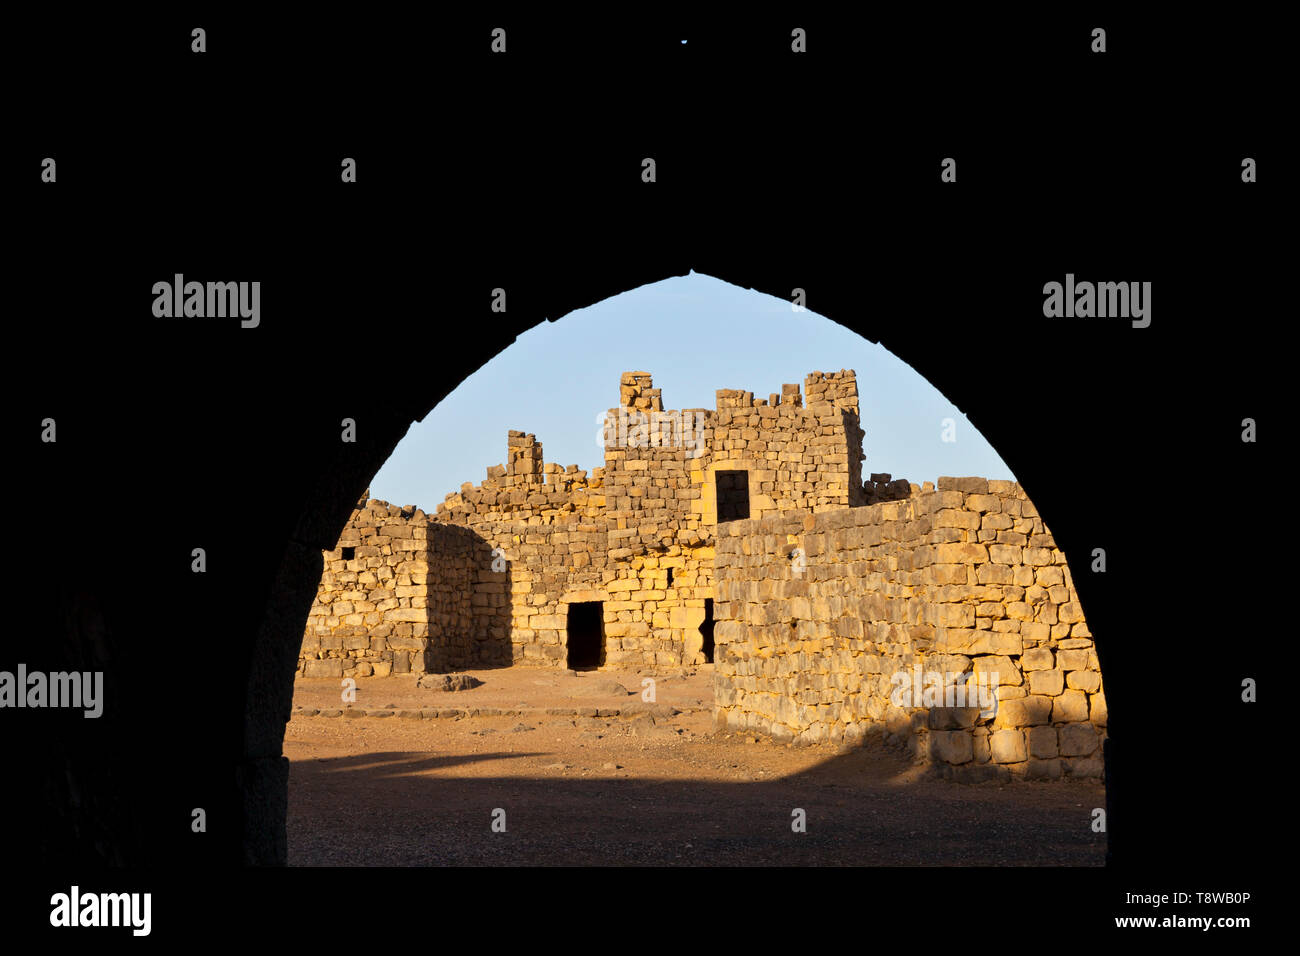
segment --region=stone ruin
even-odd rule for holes
[[[715,409],[666,410],[648,372],[623,373],[619,406],[606,411],[604,466],[587,471],[546,463],[535,435],[509,432],[506,463],[489,467],[482,484],[466,483],[430,513],[362,497],[326,564],[303,641],[299,674],[308,677],[380,676],[514,665],[659,669],[714,665],[716,726],[801,743],[857,744],[876,735],[965,780],[1099,775],[1107,712],[1096,655],[1063,554],[1017,482],[947,477],[920,486],[880,473],[862,481],[862,434],[855,372],[816,373],[761,400],[740,390],[718,390]]]

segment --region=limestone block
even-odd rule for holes
[[[1089,712],[1087,694],[1077,690],[1065,690],[1058,697],[1052,698],[1052,722],[1057,723],[1083,721],[1087,720]]]
[[[1013,524],[1012,516],[1001,513],[1001,507],[998,507],[997,512],[993,512],[984,514],[980,522],[980,529],[997,532],[1011,529]]]
[[[1011,619],[1023,622],[1032,622],[1034,615],[1034,611],[1032,606],[1025,602],[1015,601],[1006,604],[1006,616]]]
[[[990,748],[993,761],[1000,764],[1017,763],[1027,760],[1027,756],[1024,731],[1016,729],[1003,729],[995,732],[990,739]]]
[[[978,637],[971,642],[968,647],[968,653],[975,654],[1014,656],[1020,656],[1023,650],[1023,643],[1020,635],[1013,631],[977,631]],[[994,622],[998,624],[1005,622]]]
[[[988,560],[995,564],[1012,566],[1022,564],[1022,549],[1016,546],[995,544],[988,546]]]
[[[1051,628],[1048,624],[1040,622],[1027,622],[1022,622],[1020,632],[1027,644],[1043,643],[1050,639]]]
[[[428,639],[424,637],[417,637],[413,635],[398,635],[394,634],[387,639],[387,643],[390,648],[404,650],[423,650],[427,648],[429,643]]]
[[[980,527],[980,516],[969,511],[958,509],[944,509],[933,514],[930,518],[932,528],[956,528],[973,531]]]
[[[925,568],[924,582],[934,586],[963,585],[967,584],[969,571],[965,564],[931,564]]]
[[[1019,699],[1002,700],[999,705],[998,713],[995,719],[995,728],[1021,728],[1048,723],[1052,710],[1053,698],[1032,695]]]
[[[1058,609],[1058,615],[1061,622],[1072,624],[1082,622],[1084,619],[1081,607],[1077,602],[1070,602],[1061,605]]]
[[[1001,500],[997,495],[977,494],[968,494],[963,505],[968,511],[980,513],[996,513],[1001,511]]]
[[[1030,671],[1028,675],[1030,692],[1050,697],[1055,697],[1061,694],[1064,689],[1065,672],[1058,669],[1051,670],[1040,670]]]
[[[1107,726],[1107,710],[1104,692],[1099,692],[1090,695],[1090,714],[1089,718],[1092,723],[1098,726],[1103,727]]]
[[[1100,686],[1100,674],[1095,671],[1075,671],[1068,672],[1067,683],[1070,688],[1092,693],[1098,690]]]
[[[937,623],[940,627],[963,628],[971,628],[975,627],[976,610],[975,606],[970,604],[939,604],[937,608]]]
[[[1041,586],[1050,588],[1064,583],[1064,576],[1062,568],[1057,566],[1043,566],[1035,569],[1035,583]],[[1063,601],[1059,601],[1056,603],[1063,603]]]
[[[1068,671],[1089,669],[1089,659],[1087,650],[1079,649],[1070,650],[1064,649],[1058,652],[1058,664],[1061,669]]]
[[[979,676],[991,681],[994,674],[999,685],[1010,685],[1014,686],[1022,684],[1023,678],[1020,668],[1007,656],[1001,655],[989,655],[974,658],[974,672]]]
[[[1012,585],[1014,574],[1013,569],[1003,564],[991,563],[978,566],[976,570],[976,579],[980,585]]]
[[[1051,669],[1055,667],[1055,656],[1050,648],[1042,647],[1036,647],[1025,651],[1020,660],[1021,668],[1026,672]]]
[[[388,622],[427,622],[428,618],[428,609],[408,608],[396,608],[385,613],[385,620]]]
[[[972,543],[948,543],[934,546],[935,563],[944,564],[974,564],[989,561],[988,549],[983,545]]]

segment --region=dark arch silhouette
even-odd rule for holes
[[[58,667],[85,660],[102,666],[115,690],[103,722],[51,739],[31,711],[16,716],[15,760],[36,769],[18,785],[17,806],[49,820],[21,834],[41,859],[178,865],[284,863],[287,768],[281,749],[302,629],[321,571],[321,551],[333,546],[354,502],[409,428],[469,375],[532,326],[640,285],[695,271],[782,298],[805,288],[809,308],[888,348],[941,390],[986,438],[1021,481],[1076,570],[1076,585],[1106,679],[1110,718],[1106,757],[1112,860],[1132,844],[1175,861],[1201,852],[1182,839],[1196,812],[1180,786],[1136,747],[1126,757],[1123,742],[1171,720],[1167,701],[1133,692],[1128,678],[1167,668],[1167,617],[1155,595],[1177,595],[1187,584],[1170,554],[1195,554],[1204,542],[1194,525],[1160,521],[1207,493],[1193,483],[1160,481],[1174,449],[1213,449],[1231,470],[1250,449],[1238,441],[1240,413],[1201,390],[1180,397],[1180,415],[1167,416],[1167,384],[1150,370],[1168,357],[1166,342],[1120,328],[1092,331],[1042,321],[1039,276],[1056,276],[1065,258],[1083,256],[1083,240],[1066,236],[1058,249],[1026,252],[1014,274],[990,283],[1003,258],[959,228],[950,240],[970,253],[932,266],[911,234],[865,272],[855,251],[827,240],[777,247],[757,224],[738,217],[716,236],[682,236],[683,254],[626,230],[625,241],[565,250],[582,268],[561,267],[522,238],[466,269],[433,308],[425,285],[376,294],[367,269],[316,288],[321,269],[302,267],[294,314],[255,340],[197,325],[166,331],[170,349],[187,361],[158,361],[157,327],[88,327],[83,346],[59,371],[97,398],[92,404],[32,393],[19,403],[28,419],[60,418],[60,443],[34,462],[27,481],[46,501],[76,503],[71,507],[21,510],[19,536],[35,545],[32,560],[63,573],[34,582],[33,604],[45,608],[36,641],[6,647],[4,659]],[[1165,763],[1195,766],[1207,740],[1166,734],[1158,741]],[[385,265],[396,274],[421,276],[417,255],[395,251]],[[204,842],[189,840],[189,810],[203,806],[211,823]],[[159,702],[176,680],[183,689],[184,723]],[[1102,544],[1111,558],[1105,576],[1085,573],[1092,549]],[[1208,731],[1222,748],[1249,746],[1226,726]],[[200,542],[208,551],[207,575],[191,574],[190,553]],[[1237,674],[1215,672],[1219,694],[1236,697]],[[508,312],[490,313],[490,291],[507,288]],[[1244,361],[1245,342],[1218,350],[1220,362]],[[195,355],[209,371],[206,394],[194,382]],[[339,440],[343,417],[357,421],[355,443]],[[1122,258],[1137,240],[1119,238],[1111,251]],[[84,560],[68,561],[68,542],[84,546]],[[87,277],[85,294],[114,277]],[[270,240],[255,252],[273,263]],[[1259,531],[1243,525],[1243,547]],[[124,356],[109,367],[100,352]]]
[[[880,24],[871,42],[896,55],[862,60],[862,31],[821,29],[812,71],[729,59],[720,73],[695,63],[635,103],[648,61],[615,44],[575,42],[573,21],[554,26],[567,49],[607,50],[608,82],[591,85],[591,59],[572,59],[574,90],[608,95],[608,110],[555,109],[555,43],[515,43],[509,71],[445,57],[472,97],[442,96],[445,148],[424,152],[386,69],[355,89],[343,110],[334,91],[301,105],[308,122],[287,124],[278,109],[247,139],[176,143],[158,163],[121,147],[124,117],[150,135],[156,116],[194,114],[196,87],[169,81],[125,113],[79,94],[88,64],[100,63],[105,97],[131,91],[112,77],[147,77],[176,24],[87,21],[23,35],[55,66],[20,104],[10,211],[16,236],[7,353],[36,373],[7,383],[13,591],[0,663],[103,668],[108,706],[100,722],[27,711],[0,714],[10,773],[3,789],[11,857],[46,862],[66,890],[70,864],[160,864],[225,874],[234,863],[280,860],[279,659],[313,555],[405,428],[526,327],[637,285],[694,270],[783,297],[804,287],[812,309],[887,345],[959,406],[1020,478],[1075,566],[1100,544],[1111,558],[1106,575],[1080,574],[1077,586],[1108,682],[1111,859],[1156,860],[1173,872],[1265,845],[1257,800],[1275,763],[1268,706],[1239,707],[1240,678],[1268,670],[1273,605],[1232,591],[1277,535],[1266,450],[1239,441],[1241,419],[1285,407],[1273,391],[1292,376],[1273,298],[1291,264],[1275,240],[1276,192],[1235,181],[1244,152],[1268,169],[1277,126],[1270,97],[1213,97],[1237,79],[1234,57],[1205,58],[1191,20],[1170,44],[1168,19],[1116,44],[1103,65],[1038,19],[987,17]],[[148,321],[148,284],[181,271],[206,279],[266,279],[264,322],[256,331]],[[1043,322],[1039,289],[1068,272],[1104,279],[1155,279],[1158,305],[1151,329]],[[278,101],[263,69],[298,44],[299,22],[276,37],[259,21],[230,70],[205,70],[197,106]],[[1176,47],[1205,94],[1142,101],[1142,91],[1163,90]],[[366,185],[340,194],[334,160],[358,147]],[[70,187],[45,188],[26,172],[51,148]],[[939,158],[960,154],[962,183],[952,191],[933,176]],[[58,419],[59,445],[36,446],[34,422]],[[871,108],[846,120],[844,93],[867,89]],[[340,418],[363,424],[357,446],[339,447]],[[487,313],[488,291],[509,289],[508,316]],[[653,149],[660,181],[641,184],[637,163]],[[734,89],[742,75],[746,94],[701,103],[701,89]],[[1101,117],[1104,126],[1075,135],[1073,115]],[[1236,55],[1266,62],[1236,28]],[[188,568],[196,545],[208,549],[206,576]],[[423,98],[427,56],[407,66]],[[208,833],[191,833],[192,807],[207,809]],[[995,64],[975,37],[1003,37]],[[247,893],[247,900],[280,908],[278,892]],[[205,897],[195,893],[194,926],[210,919]],[[248,161],[247,142],[262,143],[271,162]],[[588,20],[591,40],[604,39],[606,19]],[[316,44],[330,70],[336,46]],[[421,54],[425,32],[404,32]]]
[[[301,502],[295,523],[295,534],[276,572],[275,583],[257,634],[249,678],[242,771],[245,775],[244,860],[254,863],[283,863],[286,856],[283,825],[288,762],[279,753],[291,706],[293,680],[302,630],[321,573],[320,550],[332,548],[355,501],[413,423],[422,419],[470,373],[454,381],[445,381],[432,396],[410,396],[405,415],[394,406],[367,422],[367,441],[356,447],[339,448]],[[946,375],[944,357],[932,355],[932,343],[922,346],[923,330],[898,328],[893,321],[865,322],[849,304],[851,289],[839,301],[821,285],[827,303],[842,302],[842,309],[831,306],[815,309],[834,318],[837,312],[849,319],[842,324],[889,348],[919,371],[934,368],[932,382],[962,407],[1012,468],[1035,499],[1075,569],[1075,583],[1097,641],[1104,674],[1109,658],[1104,649],[1108,616],[1091,601],[1091,589],[1080,569],[1086,567],[1079,508],[1057,508],[1054,485],[1059,485],[1059,474],[1019,438],[1013,423],[977,411],[988,403],[961,379]],[[645,269],[613,272],[619,278],[593,277],[586,294],[557,287],[553,294],[528,304],[544,315],[562,315],[643,284],[688,272],[689,268],[665,275]],[[748,271],[696,269],[719,279],[787,299],[792,291],[772,282],[755,283]],[[865,401],[879,400],[866,380],[859,385]],[[504,337],[487,333],[484,338],[495,342]],[[1109,775],[1110,742],[1106,754]]]

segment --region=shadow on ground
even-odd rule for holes
[[[1104,865],[1105,835],[1091,831],[1091,808],[1105,805],[1102,786],[1090,781],[962,785],[920,776],[899,754],[869,748],[834,757],[799,774],[768,781],[740,782],[579,776],[556,769],[551,776],[468,776],[444,775],[448,768],[545,756],[535,752],[456,755],[386,752],[294,762],[291,767],[288,829],[290,865],[670,865],[817,866]],[[795,809],[806,812],[806,833],[792,830]],[[505,810],[505,832],[492,832],[493,812]]]

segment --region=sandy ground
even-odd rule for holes
[[[712,668],[655,674],[655,702],[641,701],[642,673],[628,671],[572,672],[516,668],[467,672],[485,681],[482,687],[450,693],[418,688],[412,676],[357,680],[356,703],[343,703],[338,680],[299,680],[295,690],[295,714],[286,731],[285,752],[291,762],[289,793],[289,863],[301,865],[1103,865],[1105,837],[1090,830],[1091,809],[1105,804],[1101,784],[1072,781],[962,785],[932,779],[895,752],[872,747],[839,754],[832,748],[795,748],[752,736],[712,733]],[[312,710],[393,713],[390,717],[304,716]],[[806,832],[794,832],[795,810],[802,810]],[[415,712],[435,710],[443,716],[416,719]],[[492,824],[504,816],[505,832],[494,832]]]

